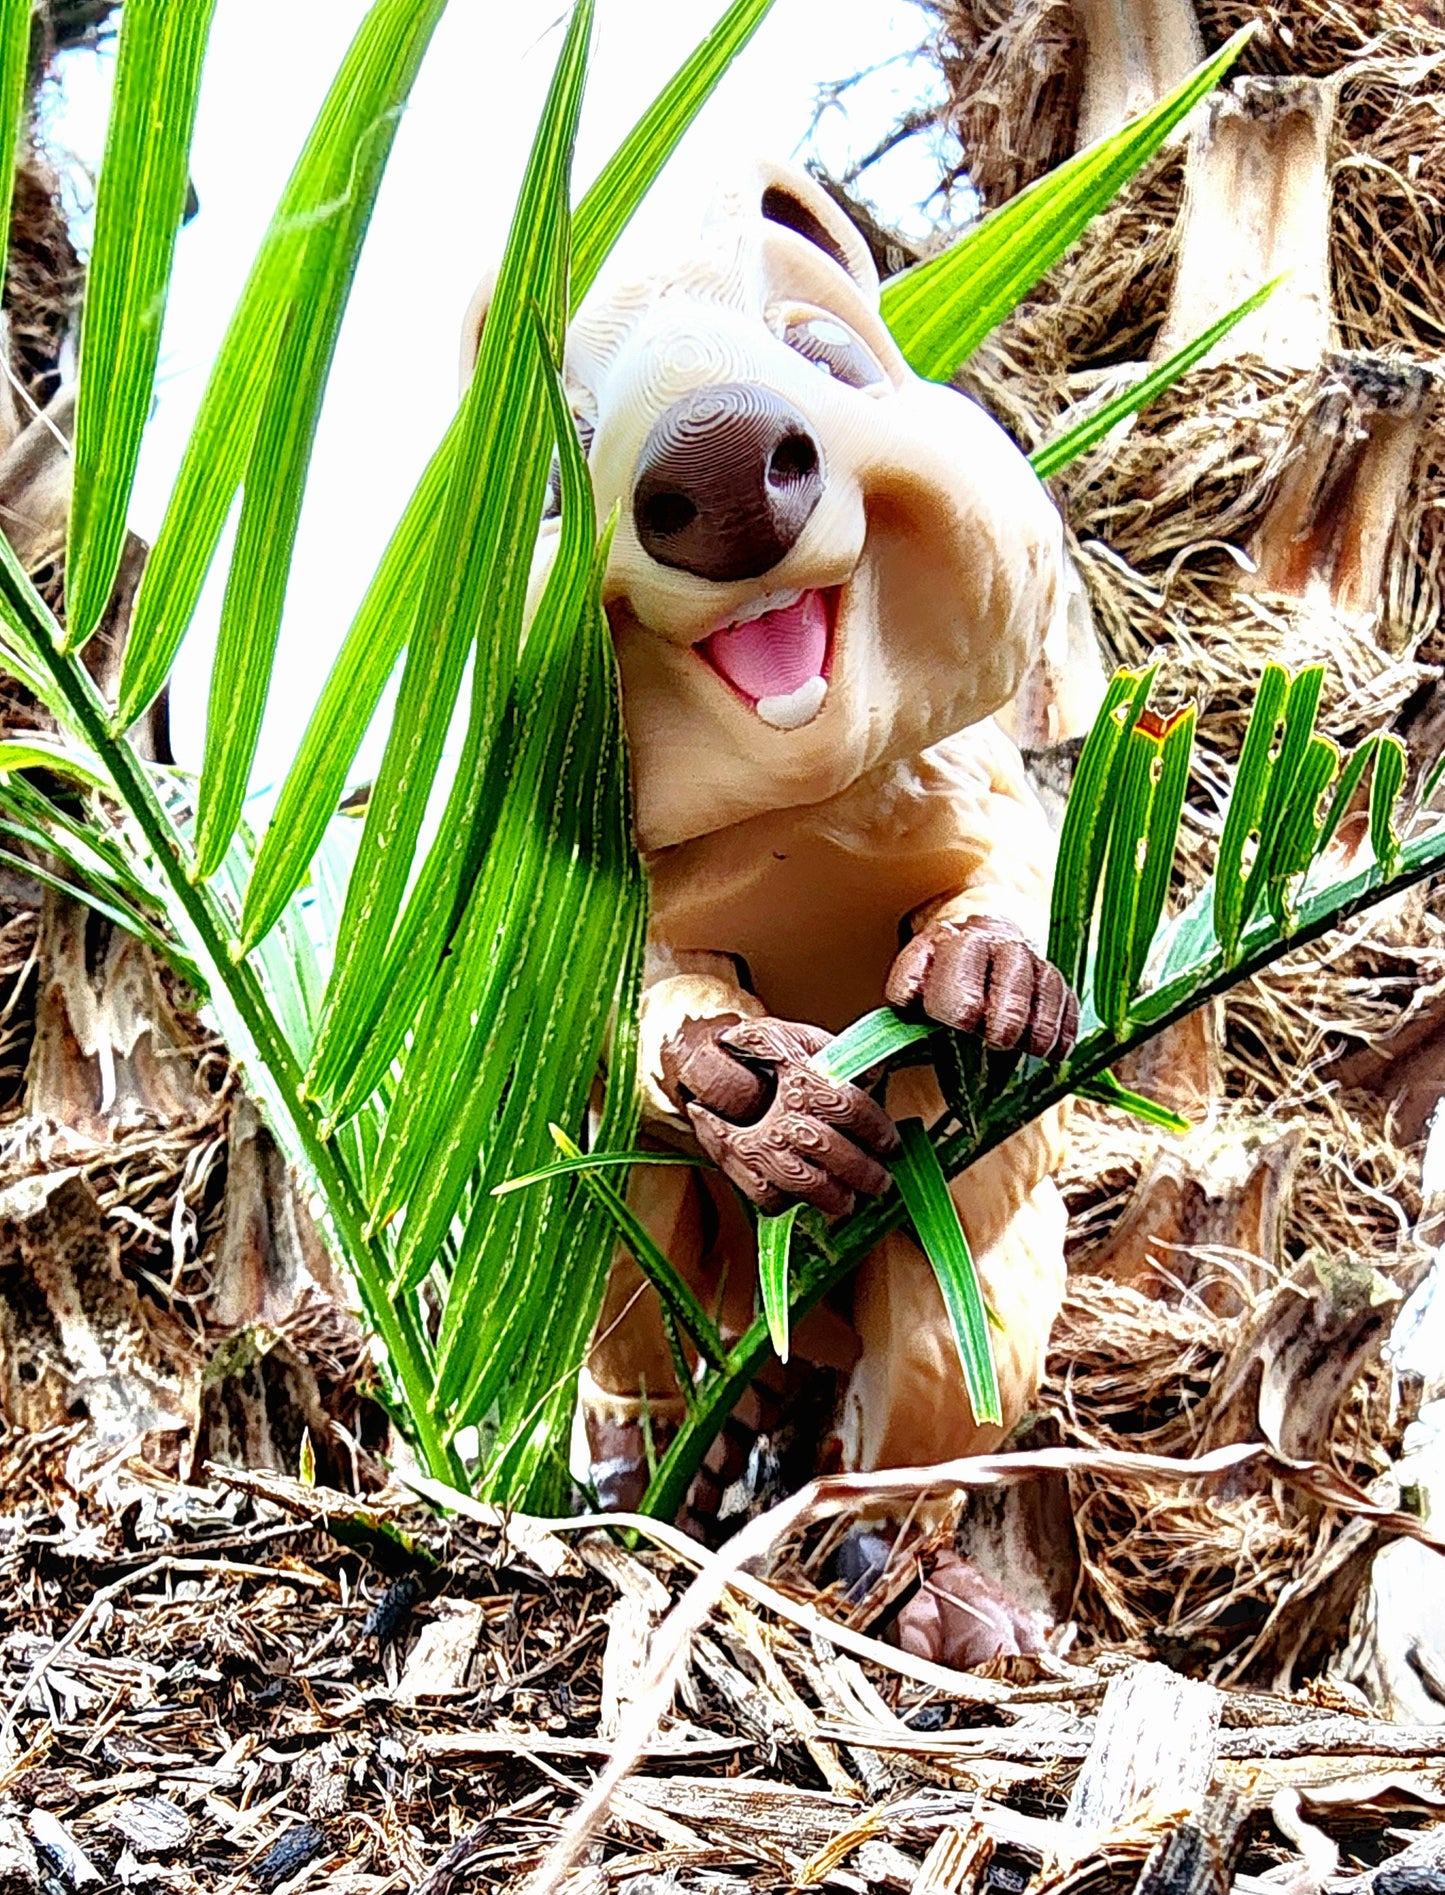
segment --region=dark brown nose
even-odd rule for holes
[[[795,544],[823,493],[818,447],[803,417],[781,397],[758,385],[736,383],[699,388],[660,415],[642,447],[634,490],[634,519],[641,546],[658,563],[718,582],[761,576],[771,570]]]

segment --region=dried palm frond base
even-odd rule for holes
[[[1415,1236],[1419,1213],[1419,1150],[1402,1140],[1390,1090],[1343,1092],[1334,1075],[1343,1051],[1391,1041],[1404,1021],[1445,1007],[1445,925],[1426,897],[1410,895],[1278,965],[1144,1051],[1121,1076],[1194,1118],[1195,1130],[1174,1140],[1092,1104],[1076,1106],[1063,1185],[1070,1214],[1072,1276],[1040,1406],[1063,1444],[1183,1456],[1240,1441],[1267,1440],[1289,1454],[1324,1462],[1366,1488],[1386,1477],[1412,1415],[1411,1397],[1379,1363],[1399,1307],[1429,1263]],[[1112,1480],[1070,1477],[1079,1566],[1071,1614],[1087,1640],[1122,1641],[1214,1679],[1298,1682],[1337,1649],[1377,1546],[1370,1534],[1274,1485],[1169,1497],[1123,1491]]]
[[[211,1459],[294,1472],[306,1453],[324,1477],[349,1487],[366,1481],[383,1418],[362,1392],[373,1374],[365,1338],[344,1305],[322,1241],[222,1047],[201,1027],[177,981],[142,945],[67,901],[25,885],[16,874],[11,917],[0,928],[0,1413],[10,1424],[42,1431],[83,1416],[89,1421],[86,1453],[99,1463],[140,1437],[153,1464],[177,1473]]]
[[[696,1561],[659,1545],[629,1553],[607,1535],[521,1519],[441,1522],[391,1493],[367,1502],[273,1478],[214,1474],[186,1487],[126,1463],[86,1480],[75,1472],[75,1431],[0,1439],[0,1805],[0,1845],[11,1895],[97,1884],[165,1887],[179,1894],[318,1889],[342,1895],[522,1888],[576,1812],[590,1782],[635,1716],[656,1632]],[[1445,1861],[1444,1732],[1373,1721],[1346,1689],[1324,1685],[1294,1699],[1194,1685],[1150,1664],[1035,1662],[1014,1681],[960,1680],[961,1695],[904,1674],[899,1654],[795,1622],[820,1602],[749,1579],[719,1603],[690,1643],[675,1703],[646,1727],[640,1766],[609,1798],[569,1890],[827,1888],[847,1891],[1133,1889],[1141,1873],[1206,1832],[1224,1880],[1169,1885],[1228,1889],[1231,1871],[1286,1873],[1343,1846],[1356,1863]]]
[[[1042,6],[1019,0],[978,0],[962,5],[936,0],[938,23],[936,54],[949,95],[948,118],[965,154],[969,178],[987,208],[1002,203],[1073,154],[1085,55],[1082,25],[1074,0],[1046,0]]]
[[[1197,15],[1209,49],[1214,50],[1242,26],[1253,23],[1257,30],[1240,57],[1244,71],[1304,74],[1327,77],[1391,40],[1407,36],[1413,42],[1445,32],[1445,18],[1435,0],[1270,0],[1263,6],[1251,0],[1196,0]]]

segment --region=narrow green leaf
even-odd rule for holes
[[[49,845],[74,873],[75,880],[68,880],[33,860],[0,847],[0,863],[34,881],[84,905],[152,948],[175,967],[198,992],[205,992],[205,985],[194,962],[176,944],[120,899],[113,888],[103,887],[85,875],[58,850],[53,842]]]
[[[1077,1096],[1095,1101],[1131,1115],[1143,1122],[1181,1136],[1193,1129],[1190,1121],[1161,1104],[1123,1086],[1107,1069],[1077,1088]]]
[[[1256,831],[1268,791],[1274,748],[1288,697],[1290,682],[1288,671],[1272,662],[1265,668],[1247,730],[1233,792],[1230,797],[1219,848],[1215,872],[1214,927],[1227,961],[1234,957],[1242,930],[1246,888],[1243,858],[1246,844]]]
[[[278,802],[248,891],[242,933],[248,951],[273,926],[300,881],[341,796],[348,769],[412,631],[432,537],[448,485],[461,423],[459,414],[431,460],[381,562],[312,717]],[[768,11],[772,0],[735,0],[715,29],[688,59],[630,133],[584,197],[573,218],[570,300],[575,308],[620,232],[689,124]]]
[[[453,1062],[452,1113],[436,1130],[413,1189],[400,1250],[412,1270],[420,1269],[442,1238],[446,1218],[458,1202],[479,1148],[486,1154],[488,1182],[530,1158],[540,1127],[565,1112],[577,1123],[585,1112],[588,1087],[602,1053],[618,955],[625,942],[636,893],[629,884],[630,869],[612,852],[570,846],[575,838],[560,837],[547,854],[531,928],[507,958],[479,1008],[471,1037],[458,1034],[446,1040],[444,1057]],[[576,839],[598,833],[612,802],[610,781],[589,804],[578,785],[572,800],[581,807]],[[609,779],[616,772],[616,746],[610,742],[589,751]],[[458,946],[456,959],[475,959],[480,944],[471,935]],[[494,1216],[516,1200],[487,1201]],[[409,1077],[418,1060],[415,1051],[406,1062]]]
[[[400,117],[444,0],[428,0],[410,24],[398,17],[391,45],[376,48],[376,118],[334,157],[322,185],[324,211],[310,233],[295,280],[286,327],[277,348],[267,403],[256,432],[243,479],[243,496],[212,670],[197,822],[197,874],[204,878],[217,867],[233,832],[246,794],[270,684],[313,443],[352,280]]]
[[[884,1007],[866,1014],[838,1035],[808,1062],[836,1080],[854,1081],[873,1068],[926,1040],[935,1029],[932,1024],[908,1021],[891,1008]]]
[[[715,87],[766,17],[773,0],[733,0],[727,11],[644,112],[582,199],[573,218],[572,263],[572,302],[574,307],[590,286],[613,244]]]
[[[584,1190],[602,1210],[621,1245],[629,1251],[666,1306],[709,1364],[719,1366],[726,1354],[719,1332],[691,1289],[628,1206],[623,1196],[586,1164],[586,1155],[559,1126],[548,1127],[554,1144],[565,1160],[578,1167],[577,1174]]]
[[[1278,878],[1286,840],[1292,828],[1292,815],[1301,771],[1311,745],[1324,677],[1324,665],[1306,667],[1291,679],[1285,705],[1282,734],[1277,753],[1270,765],[1266,794],[1257,827],[1258,840],[1255,860],[1246,878],[1240,925],[1242,931],[1248,928],[1262,896]]]
[[[583,926],[580,908],[591,893],[574,826],[591,778],[593,799],[603,786],[592,765],[601,745],[599,711],[585,675],[585,641],[580,635],[596,560],[593,501],[586,467],[555,376],[546,377],[563,483],[560,537],[530,634],[521,681],[519,724],[504,762],[507,784],[487,851],[470,891],[465,916],[415,1027],[405,1072],[389,1119],[373,1197],[374,1214],[384,1219],[402,1208],[424,1167],[434,1167],[444,1120],[457,1118],[456,1103],[437,1082],[439,1075],[478,1073],[477,1125],[491,1115],[481,1100],[499,1096],[508,1053],[525,1028],[522,1019],[496,1016],[517,1006],[516,984],[532,981],[546,994],[535,960],[570,925]],[[419,1258],[430,1246],[409,1234],[406,1248]],[[435,1205],[427,1222],[439,1221],[442,1207]]]
[[[68,550],[65,573],[67,649],[76,649],[95,631],[108,605],[124,549],[128,508],[144,428],[150,408],[176,238],[183,221],[188,187],[190,145],[214,0],[128,0],[123,10],[112,103],[96,202],[95,229],[83,305]]]
[[[903,1147],[892,1168],[919,1242],[935,1273],[948,1312],[974,1417],[980,1423],[1001,1424],[1002,1409],[989,1329],[989,1318],[977,1271],[945,1177],[922,1120],[906,1119],[897,1125]]]
[[[613,1169],[630,1169],[637,1166],[708,1168],[708,1161],[699,1156],[685,1153],[648,1150],[588,1152],[575,1159],[568,1159],[525,1174],[509,1178],[491,1187],[491,1196],[497,1197],[541,1184],[548,1184],[558,1178],[580,1172]]]
[[[1184,376],[1217,346],[1241,321],[1266,301],[1285,278],[1277,276],[1136,382],[1034,451],[1029,461],[1041,479],[1050,478],[1101,441],[1122,422],[1145,408]]]
[[[1316,852],[1321,824],[1319,802],[1339,771],[1340,753],[1337,744],[1316,735],[1312,737],[1299,770],[1288,818],[1278,843],[1273,871],[1277,885],[1306,868]]]
[[[429,464],[376,572],[326,682],[280,794],[247,888],[241,936],[248,953],[275,923],[302,879],[341,800],[349,769],[414,626],[436,518],[445,493],[461,415],[457,415]]]
[[[465,867],[474,856],[489,757],[515,674],[526,588],[549,458],[546,375],[534,330],[534,307],[540,307],[547,335],[560,340],[566,304],[568,178],[585,76],[592,15],[591,0],[577,0],[530,157],[453,454],[395,714],[347,898],[323,1024],[308,1086],[320,1096],[337,1090],[357,1064],[385,997],[386,959],[467,657],[473,660],[472,710],[462,762],[432,856],[441,866],[441,886],[424,891],[430,911],[427,953],[440,944]]]
[[[1099,907],[1098,940],[1093,979],[1094,1006],[1099,1018],[1117,1034],[1122,1034],[1133,989],[1133,963],[1139,895],[1145,865],[1157,777],[1163,755],[1160,736],[1138,723],[1127,734],[1112,796],[1113,808]]]
[[[790,1345],[789,1257],[793,1232],[799,1209],[795,1204],[776,1216],[760,1216],[757,1221],[757,1248],[760,1291],[770,1339],[780,1361],[788,1362]]]
[[[114,787],[93,755],[78,753],[73,749],[36,734],[24,737],[0,740],[0,774],[29,769],[42,769],[92,789],[114,793]]]
[[[329,369],[337,322],[347,299],[360,243],[404,102],[446,0],[375,0],[354,38],[288,182],[216,360],[165,516],[138,593],[123,662],[117,730],[132,724],[162,689],[186,631],[232,504],[243,483],[283,464],[270,451],[254,461],[263,425],[274,443],[282,432],[276,409],[299,419],[293,458],[284,464],[288,484],[304,478],[315,414]],[[252,524],[246,538],[253,551],[260,541],[262,515],[270,512],[280,536],[275,544],[262,547],[262,568],[250,579],[238,576],[232,627],[251,621],[258,629],[257,669],[270,673],[263,634],[291,563],[296,495],[288,490],[270,495],[246,491]],[[298,320],[310,338],[303,386],[293,387],[281,372],[284,348]]]
[[[532,1205],[532,1218],[471,1215],[451,1277],[438,1392],[461,1426],[471,1425],[498,1406],[505,1434],[508,1417],[525,1413],[529,1389],[548,1387],[558,1374],[573,1376],[583,1357],[599,1309],[613,1245],[610,1229],[590,1199],[554,1189],[508,1199],[508,1206]],[[625,890],[628,933],[615,984],[599,992],[600,1015],[615,1022],[603,1104],[594,1142],[601,1148],[616,1147],[635,1138],[638,1115],[635,1076],[637,1021],[646,930],[641,875]],[[618,777],[611,813],[620,820],[626,814],[625,781]],[[578,1115],[590,1107],[584,1096]]]
[[[1077,994],[1083,991],[1095,901],[1115,805],[1113,790],[1116,766],[1126,752],[1121,750],[1147,700],[1156,668],[1141,671],[1121,670],[1115,672],[1077,765],[1061,829],[1052,894],[1048,955]]]
[[[1192,704],[1169,719],[1163,730],[1157,776],[1149,817],[1145,859],[1137,896],[1128,966],[1127,1002],[1132,1002],[1144,972],[1165,905],[1192,760],[1196,718],[1196,708]]]
[[[0,788],[0,807],[52,839],[58,832],[68,838],[72,847],[93,863],[94,871],[114,883],[131,903],[157,905],[156,892],[138,875],[133,858],[119,846],[118,838],[91,815],[89,823],[68,813],[41,793],[37,787],[21,777],[7,774]]]
[[[1370,829],[1372,849],[1383,875],[1388,878],[1394,874],[1399,860],[1401,843],[1394,821],[1394,809],[1404,782],[1407,769],[1407,753],[1401,740],[1392,733],[1383,733],[1376,756],[1370,802]]]
[[[0,0],[0,280],[8,249],[16,156],[19,149],[26,98],[26,83],[31,31],[32,0]]]
[[[1441,754],[1424,778],[1417,802],[1417,812],[1428,809],[1445,775],[1445,753]]]
[[[883,291],[883,314],[902,351],[919,375],[945,380],[1018,303],[1159,148],[1173,128],[1211,91],[1233,62],[1251,31],[1246,27],[1155,106],[1119,131],[1084,150],[995,210],[940,255],[894,278]]]
[[[949,1110],[969,1136],[976,1136],[979,1130],[988,1088],[990,1053],[979,1035],[939,1029],[932,1037],[934,1071]]]
[[[1367,770],[1372,764],[1380,742],[1379,734],[1373,734],[1360,744],[1344,766],[1327,814],[1320,828],[1314,852],[1317,858],[1327,849],[1355,798]]]

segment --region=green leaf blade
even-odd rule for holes
[[[30,43],[32,0],[0,0],[0,266],[7,259],[16,161],[21,139]]]
[[[1124,743],[1100,896],[1097,951],[1093,983],[1094,1007],[1099,1016],[1117,1035],[1122,1033],[1132,995],[1133,963],[1140,892],[1146,864],[1149,834],[1163,747],[1159,737],[1135,722]]]
[[[1002,1407],[989,1329],[989,1317],[978,1274],[945,1177],[927,1131],[921,1120],[907,1119],[898,1124],[903,1149],[893,1164],[894,1176],[921,1245],[935,1273],[946,1306],[976,1422],[1002,1425]]]
[[[759,1216],[757,1226],[759,1287],[771,1343],[781,1362],[788,1362],[790,1345],[790,1311],[789,1286],[791,1241],[800,1206],[795,1205],[774,1216]]]
[[[1401,842],[1394,820],[1395,807],[1405,780],[1408,759],[1403,742],[1393,733],[1383,733],[1376,756],[1370,803],[1370,827],[1371,845],[1382,874],[1386,877],[1393,875],[1399,862]]]
[[[176,239],[184,217],[189,179],[189,155],[214,0],[176,6],[173,0],[128,0],[122,16],[113,99],[97,197],[95,231],[83,306],[66,581],[67,649],[76,649],[95,631],[108,605],[123,554],[128,506],[152,395]]]
[[[1227,962],[1234,958],[1243,928],[1247,886],[1243,857],[1248,840],[1255,834],[1264,808],[1273,767],[1272,752],[1285,712],[1291,681],[1287,670],[1273,663],[1266,665],[1251,715],[1220,841],[1215,877],[1214,926]]]
[[[1132,1002],[1144,972],[1166,902],[1188,784],[1197,717],[1196,709],[1192,704],[1169,720],[1162,734],[1158,779],[1151,805],[1144,867],[1140,880],[1129,959],[1128,1000]]]
[[[286,779],[248,887],[242,933],[248,950],[273,926],[303,877],[343,791],[347,772],[383,690],[406,645],[417,610],[417,574],[425,569],[436,522],[449,481],[460,428],[458,415],[432,459],[381,562]],[[726,13],[635,125],[580,203],[573,219],[570,297],[574,307],[590,285],[613,243],[700,108],[771,9],[772,0],[734,0]]]
[[[1115,804],[1111,788],[1129,736],[1153,686],[1154,668],[1143,671],[1119,670],[1112,677],[1076,769],[1060,834],[1052,894],[1048,955],[1077,994],[1083,991],[1096,897]]]
[[[1049,479],[1107,437],[1120,423],[1143,410],[1201,362],[1241,322],[1269,298],[1284,279],[1282,275],[1273,278],[1139,380],[1030,454],[1030,462],[1040,479]]]
[[[771,9],[772,0],[736,0],[645,111],[581,201],[573,218],[572,255],[572,300],[574,308],[593,281],[612,246],[699,111],[740,52],[745,48]]]
[[[321,693],[275,807],[246,890],[241,933],[247,953],[272,929],[302,881],[340,802],[350,768],[416,622],[421,583],[459,429],[457,417],[430,462],[384,554]]]
[[[809,1061],[818,1070],[837,1080],[854,1081],[870,1070],[926,1041],[934,1029],[932,1023],[908,1021],[892,1008],[884,1007],[863,1016],[835,1038]]]
[[[269,420],[273,437],[281,430],[274,410],[309,409],[321,390],[284,385],[277,371],[296,312],[337,299],[344,308],[356,259],[399,115],[446,0],[373,0],[322,107],[282,196],[218,354],[161,528],[138,592],[122,670],[117,728],[133,723],[162,689],[189,625],[226,520],[251,465],[259,433]],[[277,544],[265,549],[264,595],[272,598],[289,570],[294,535],[283,531]],[[309,267],[330,251],[338,227],[344,227],[349,266]],[[318,347],[308,371],[324,383],[331,361],[331,346]],[[303,427],[299,444],[309,457],[309,435]]]
[[[472,710],[463,761],[438,841],[444,850],[461,838],[445,869],[454,887],[472,847],[489,752],[514,678],[521,638],[523,605],[549,457],[547,376],[534,328],[534,307],[540,307],[545,334],[560,339],[566,300],[569,177],[591,33],[592,0],[576,0],[529,159],[449,467],[398,703],[347,898],[321,1035],[307,1086],[321,1094],[338,1092],[358,1063],[384,997],[384,969],[468,654],[473,662]]]
[[[1077,1096],[1103,1104],[1134,1117],[1144,1123],[1180,1136],[1185,1135],[1193,1129],[1190,1120],[1158,1102],[1124,1087],[1111,1072],[1106,1070],[1078,1088]]]
[[[921,376],[945,380],[1017,304],[1157,150],[1171,132],[1216,85],[1236,59],[1251,29],[1245,28],[1155,106],[1117,132],[1083,151],[994,211],[939,256],[914,267],[884,287],[883,314],[905,356]]]

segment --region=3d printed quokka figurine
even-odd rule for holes
[[[768,1212],[800,1199],[833,1215],[888,1187],[894,1116],[938,1117],[943,1102],[926,1068],[895,1075],[882,1105],[805,1064],[829,1036],[884,1000],[1046,1058],[1068,1050],[1078,1022],[1074,996],[1042,954],[1054,842],[1012,744],[994,724],[1062,608],[1061,522],[1020,452],[972,400],[911,373],[880,319],[877,273],[853,226],[806,175],[768,167],[721,191],[706,222],[631,273],[620,260],[585,301],[566,346],[565,380],[603,514],[622,502],[606,585],[634,769],[637,831],[652,880],[652,923],[640,1036],[645,1112],[656,1132],[693,1139],[720,1171],[639,1168],[629,1198],[657,1241],[734,1336],[753,1318],[756,1282],[752,1230],[727,1182]],[[992,1307],[1005,1428],[974,1422],[941,1296],[925,1256],[904,1232],[887,1236],[857,1270],[846,1307],[815,1312],[795,1330],[794,1353],[836,1366],[845,1378],[832,1451],[851,1469],[920,1464],[993,1448],[1033,1400],[1064,1283],[1064,1209],[1050,1175],[1061,1155],[1057,1113],[1020,1133],[957,1179],[952,1191]],[[628,1256],[618,1255],[583,1383],[595,1480],[611,1505],[632,1505],[645,1485],[642,1415],[659,1450],[683,1412],[655,1297]],[[952,1608],[943,1576],[910,1607],[903,1639],[943,1657],[976,1650],[968,1604]],[[480,296],[468,324],[468,367],[485,309]]]

